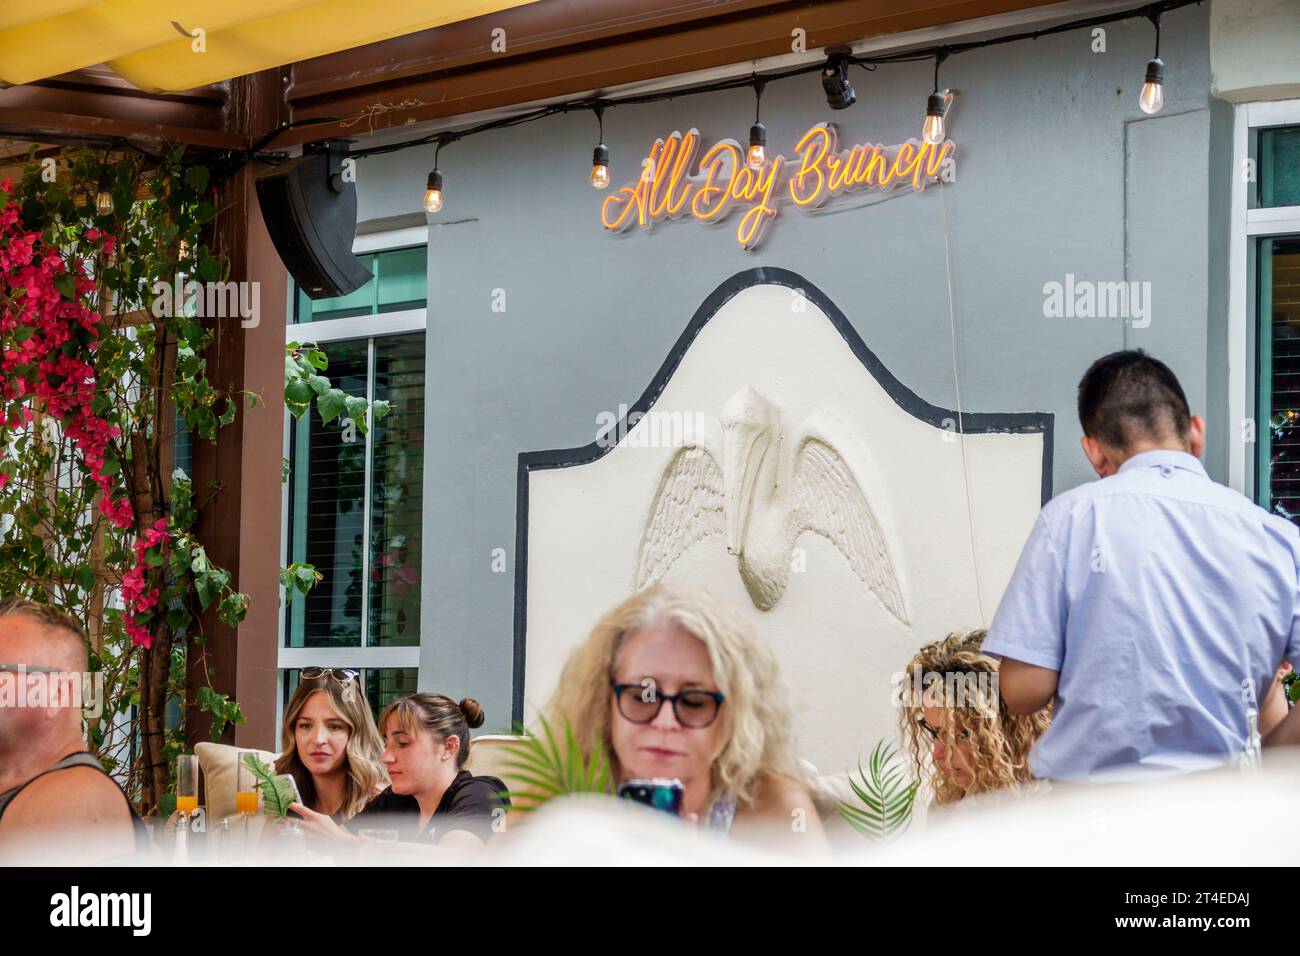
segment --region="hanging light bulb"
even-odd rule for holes
[[[95,199],[95,208],[97,216],[105,217],[113,214],[115,209],[114,201],[109,186],[109,180],[106,173],[101,173],[98,183],[97,192]]]
[[[443,198],[442,194],[443,184],[443,178],[441,172],[435,168],[428,176],[423,203],[424,210],[430,214],[437,214],[443,207]]]
[[[938,145],[944,142],[945,132],[943,116],[944,106],[944,96],[936,91],[929,96],[927,102],[926,118],[923,127],[923,141],[929,144]]]
[[[440,136],[436,142],[433,169],[429,174],[426,183],[426,189],[422,205],[425,212],[432,215],[438,213],[443,207],[443,177],[438,167],[438,163],[441,147],[448,139],[444,136]],[[454,138],[455,134],[446,134]]]
[[[945,137],[944,116],[946,104],[945,96],[940,92],[938,75],[940,66],[948,54],[946,50],[941,50],[935,54],[934,83],[934,89],[927,99],[926,117],[923,125],[922,138],[925,143],[933,145],[938,145],[944,142]]]
[[[767,159],[766,150],[766,130],[762,122],[756,122],[751,128],[748,149],[745,162],[746,166],[754,170],[760,170],[765,164]]]
[[[1164,106],[1163,81],[1164,62],[1157,56],[1149,61],[1144,82],[1139,99],[1139,106],[1145,114],[1155,114]]]
[[[755,78],[754,86],[756,95],[756,117],[749,134],[749,147],[746,154],[745,165],[752,170],[761,170],[767,161],[766,142],[766,128],[760,119],[761,97],[767,81]]]
[[[593,164],[590,176],[590,184],[597,189],[606,189],[611,181],[608,167],[609,161],[609,151],[607,146],[602,143],[596,146],[593,152]]]
[[[606,189],[610,183],[609,165],[610,159],[609,149],[603,140],[603,116],[604,106],[601,102],[592,107],[597,116],[600,128],[600,140],[593,151],[592,168],[589,179],[591,186],[596,189]]]
[[[1139,105],[1143,112],[1149,115],[1157,113],[1164,105],[1163,81],[1164,77],[1164,63],[1159,54],[1161,23],[1161,13],[1158,11],[1150,15],[1156,34],[1155,56],[1147,64],[1145,79],[1139,98]]]

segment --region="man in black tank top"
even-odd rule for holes
[[[15,690],[24,668],[51,687],[56,680],[79,682],[88,665],[85,640],[76,621],[59,612],[28,601],[0,599],[0,683],[0,715],[0,862],[49,862],[44,853],[61,845],[77,848],[76,862],[85,863],[131,855],[137,848],[136,817],[122,790],[86,750],[79,697],[76,706],[27,706],[31,699]]]

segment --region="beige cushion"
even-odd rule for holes
[[[514,747],[518,746],[521,738],[513,735],[484,735],[471,739],[470,756],[464,768],[474,774],[494,776],[502,780],[512,793],[526,789],[525,785],[514,776],[513,772],[506,767],[505,763]]]
[[[242,752],[249,752],[250,748],[239,748],[219,743],[203,742],[195,746],[204,785],[206,813],[209,827],[214,827],[222,818],[236,814],[236,788],[237,784],[236,763],[238,755]],[[261,750],[251,750],[264,762],[273,766],[279,755]]]

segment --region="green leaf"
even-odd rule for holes
[[[186,169],[185,176],[185,182],[195,191],[200,193],[205,191],[208,185],[210,176],[208,169],[201,166],[191,166]]]
[[[363,397],[351,396],[350,395],[345,398],[345,407],[347,416],[357,423],[360,428],[364,429],[365,422],[368,404]]]
[[[82,565],[75,570],[75,579],[78,586],[82,591],[88,593],[93,589],[95,582],[95,578],[93,570],[87,565]]]
[[[375,422],[383,419],[388,413],[390,409],[390,403],[385,400],[377,400],[371,403],[371,409]]]
[[[55,278],[54,283],[57,290],[67,299],[72,300],[76,300],[76,279],[72,274],[64,272]]]
[[[36,327],[26,326],[17,326],[12,332],[15,342],[23,342],[30,338],[36,331]]]
[[[262,793],[263,811],[266,815],[282,819],[289,814],[291,805],[295,800],[292,789],[283,779],[275,774],[274,768],[264,763],[254,753],[246,753],[243,758],[246,766],[251,770],[258,782],[258,787]]]
[[[218,616],[221,621],[231,628],[237,628],[245,618],[249,604],[249,597],[244,593],[232,592],[222,599],[218,609]]]
[[[285,401],[291,410],[298,408],[305,410],[312,399],[313,391],[309,385],[301,380],[294,380],[286,383],[285,390]]]
[[[336,388],[332,388],[324,395],[317,397],[317,408],[323,423],[327,424],[339,417],[340,413],[344,410],[347,396],[344,392]]]

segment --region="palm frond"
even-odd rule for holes
[[[850,786],[861,805],[840,801],[839,808],[840,816],[856,831],[874,841],[879,842],[901,834],[909,824],[914,797],[919,786],[917,782],[908,780],[904,771],[896,762],[898,753],[892,744],[882,739],[873,750],[865,771],[859,761],[859,778],[849,777]]]
[[[572,793],[609,793],[609,763],[603,747],[598,745],[590,758],[584,756],[572,727],[566,723],[562,736],[556,734],[544,715],[539,717],[540,733],[531,733],[520,724],[515,727],[521,740],[502,761],[502,765],[515,782],[526,784],[528,790],[510,792],[511,804],[520,811],[533,811],[554,797]]]

